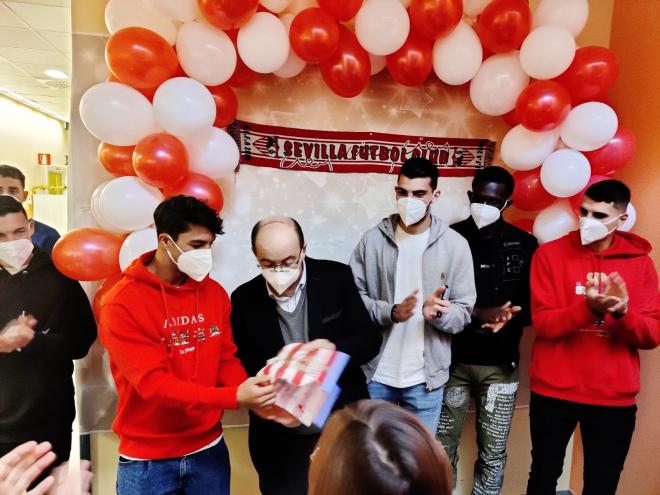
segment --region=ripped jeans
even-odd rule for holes
[[[472,495],[498,495],[501,491],[507,456],[506,449],[518,385],[518,369],[513,370],[507,366],[491,366],[458,364],[451,368],[449,380],[446,384],[443,405],[436,435],[437,439],[443,444],[452,463],[455,480],[458,461],[458,446],[471,396],[475,396],[476,408],[476,426],[478,450],[478,457],[475,464]]]

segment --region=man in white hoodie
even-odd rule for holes
[[[444,386],[448,379],[451,359],[451,335],[460,332],[470,321],[470,316],[476,297],[471,253],[467,241],[439,218],[430,213],[431,204],[441,195],[437,190],[438,170],[430,161],[422,158],[411,158],[403,164],[395,188],[398,212],[365,233],[352,255],[350,262],[357,286],[374,322],[382,328],[383,342],[379,355],[365,366],[370,397],[389,401],[415,412],[431,431],[435,432],[442,405]]]

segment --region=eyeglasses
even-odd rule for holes
[[[275,272],[283,271],[284,270],[296,268],[299,264],[301,260],[302,254],[302,248],[298,256],[295,260],[287,262],[282,262],[275,265],[271,265],[265,266],[258,263],[257,267],[264,270],[269,270]]]

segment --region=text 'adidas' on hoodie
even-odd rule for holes
[[[106,296],[101,313],[99,335],[109,354],[112,373],[118,390],[119,400],[113,429],[120,438],[119,452],[128,457],[143,459],[162,459],[178,457],[196,451],[216,439],[222,432],[221,418],[224,409],[237,409],[237,386],[247,378],[244,368],[235,356],[236,348],[233,340],[229,318],[231,308],[229,299],[224,289],[208,277],[198,283],[189,278],[181,287],[172,286],[151,273],[146,266],[154,256],[152,252],[142,256],[127,268],[122,279]]]
[[[540,247],[533,258],[531,276],[532,306],[532,321],[537,334],[533,347],[530,371],[530,386],[532,391],[545,396],[586,404],[623,407],[633,405],[640,386],[640,371],[638,349],[652,349],[660,344],[660,295],[658,291],[658,279],[653,262],[648,254],[652,248],[647,241],[633,233],[617,232],[610,247],[598,254],[581,245],[578,231]],[[598,319],[588,308],[584,294],[586,282],[601,274],[607,275],[617,271],[625,281],[629,296],[629,310],[623,318],[616,319],[610,314],[606,315],[602,324],[597,324]]]

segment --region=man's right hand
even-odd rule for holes
[[[9,353],[26,346],[33,340],[35,332],[33,328],[37,322],[33,316],[20,315],[17,319],[10,321],[0,333],[0,352]]]
[[[394,316],[397,322],[404,322],[411,318],[417,305],[417,294],[419,293],[419,289],[416,289],[400,303],[396,304],[393,311]]]
[[[600,281],[597,277],[587,282],[585,295],[587,304],[592,313],[598,317],[601,318],[613,308],[617,307],[622,300],[618,297],[607,294],[610,286],[609,282],[607,279]]]
[[[271,383],[269,377],[265,376],[251,377],[244,381],[238,388],[237,395],[237,399],[239,406],[246,407],[252,409],[267,407],[275,404],[276,397],[274,387]]]

